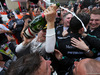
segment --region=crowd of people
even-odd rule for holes
[[[87,7],[83,7],[81,2],[76,2],[73,6],[73,4],[69,5],[64,5],[64,7],[72,12],[72,13],[58,7],[54,4],[50,5],[49,7],[45,8],[41,5],[41,1],[38,1],[37,5],[39,6],[33,9],[30,5],[30,1],[27,1],[26,5],[26,9],[27,8],[25,12],[23,12],[23,15],[19,15],[22,14],[18,11],[7,11],[9,20],[6,24],[4,23],[1,16],[0,17],[0,75],[52,75],[56,70],[57,75],[89,75],[87,74],[94,75],[99,75],[100,73],[100,0],[96,0],[97,4],[95,5],[91,5]],[[26,38],[24,35],[24,31],[25,29],[33,19],[39,15],[41,15],[41,13],[44,13],[46,22],[47,22],[47,26],[42,29],[31,38]],[[77,17],[72,14],[73,13],[77,15]],[[87,30],[86,32],[84,28],[84,26]],[[77,4],[77,8],[76,10],[76,6],[75,4]]]

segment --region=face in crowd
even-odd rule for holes
[[[11,16],[11,19],[14,20],[15,20],[15,16]]]
[[[70,25],[70,21],[73,16],[72,14],[69,14],[65,16],[64,21],[64,26],[69,27]]]
[[[40,66],[36,73],[36,75],[51,75],[51,65],[50,67],[51,61],[50,60],[46,60],[42,57],[41,56],[41,61],[42,61]]]
[[[91,14],[90,17],[91,18],[89,23],[91,30],[93,30],[100,26],[100,15],[98,14]]]
[[[35,8],[34,10],[34,14],[37,16],[41,14],[40,9],[39,8]]]
[[[8,69],[6,73],[6,75],[51,75],[51,69],[52,71],[51,65],[50,67],[51,61],[50,60],[46,60],[37,52],[34,53],[25,55],[20,58],[19,59],[12,63],[11,64]]]
[[[44,42],[46,38],[46,30],[41,30],[38,34],[39,41]]]
[[[63,15],[66,13],[67,13],[67,11],[63,9],[61,9],[62,16]],[[66,9],[68,9],[67,7]]]
[[[76,61],[74,62],[73,75],[99,75],[100,73],[100,61],[99,61],[95,59],[86,58],[84,59],[83,59],[78,62]]]
[[[86,71],[84,65],[84,63],[87,61],[83,59],[84,60],[78,61],[80,62],[76,61],[74,62],[73,75],[86,75]]]

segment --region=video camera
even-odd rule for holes
[[[59,23],[61,20],[61,10],[60,9],[58,10],[57,11],[56,23]]]

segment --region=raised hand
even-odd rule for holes
[[[13,28],[15,29],[17,24],[15,21],[13,24]]]
[[[55,50],[55,55],[58,60],[61,60],[63,56],[63,55],[59,50],[55,49],[54,52]]]
[[[27,39],[24,35],[23,37],[23,41],[24,39],[23,44],[24,45],[26,45],[31,42],[34,38]]]
[[[65,29],[62,33],[62,37],[63,35],[64,37],[68,35],[68,31],[66,30]]]

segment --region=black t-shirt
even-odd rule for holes
[[[58,48],[57,46],[58,51],[59,49],[63,55],[68,57],[71,58],[79,58],[86,57],[85,52],[84,51],[72,46],[71,43],[72,45],[71,40],[72,36],[73,37],[77,39],[79,39],[79,37],[84,40],[80,34],[76,33],[77,34],[73,33],[75,34],[71,33],[68,35],[67,36],[67,37],[62,38],[64,39],[59,39],[57,42]]]
[[[22,39],[20,35],[22,34],[20,34],[23,28],[24,24],[23,20],[17,19],[14,20],[11,20],[9,23],[8,28],[12,31],[14,35],[18,40],[19,43],[23,42],[22,41]],[[16,22],[16,28],[13,28],[14,24],[13,26],[13,23]]]
[[[98,27],[93,31],[91,33],[90,27],[88,28],[87,33],[88,33],[97,37],[98,38],[100,38],[100,26]]]
[[[86,43],[88,46],[88,43],[82,38],[81,34],[77,33],[70,33],[70,30],[68,30],[68,32],[69,34],[65,37],[62,36],[63,28],[63,26],[58,26],[56,29],[56,48],[61,51],[61,53],[65,56],[72,58],[75,58],[86,57],[85,52],[84,51],[72,46],[71,43],[72,45],[71,40],[72,36],[73,37],[77,39],[79,39],[79,37],[83,39]]]
[[[79,37],[84,40],[80,34],[76,33],[71,33],[69,34],[65,37],[61,37],[61,35],[59,39],[59,36],[55,36],[57,37],[56,48],[57,49],[63,54],[64,58],[63,60],[57,61],[55,60],[57,59],[52,59],[53,63],[52,61],[53,66],[56,71],[58,75],[63,75],[67,72],[69,72],[74,63],[74,61],[79,60],[81,59],[79,58],[84,58],[88,57],[85,55],[85,51],[84,51],[72,46],[71,43],[72,45],[71,40],[72,36],[73,37],[77,39],[79,39]],[[66,56],[66,60],[65,58]],[[55,64],[56,62],[56,66]],[[88,43],[87,44],[88,46]]]

